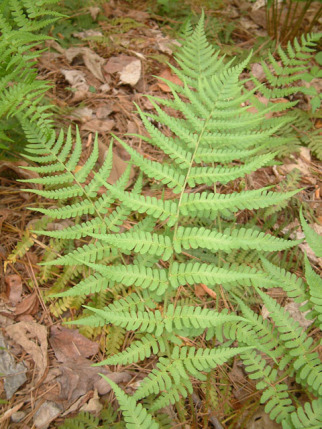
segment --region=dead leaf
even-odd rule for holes
[[[97,416],[99,415],[103,408],[103,404],[100,403],[99,396],[97,392],[97,390],[96,389],[93,396],[89,401],[89,402],[83,405],[80,409],[80,411],[87,412],[89,412]]]
[[[120,73],[120,83],[124,84],[128,84],[132,86],[135,86],[138,82],[141,76],[141,61],[138,58],[131,62],[131,63],[124,67]]]
[[[93,110],[87,107],[83,107],[85,108],[78,108],[74,110],[71,116],[71,117],[81,121],[83,123],[90,121],[92,118],[93,120]]]
[[[91,119],[93,120],[87,122],[83,125],[82,125],[81,129],[84,130],[95,132],[104,133],[112,130],[115,124],[115,121],[111,119],[112,120],[110,120]]]
[[[118,72],[122,72],[123,69],[134,61],[137,61],[137,58],[131,56],[123,55],[118,55],[120,56],[108,58],[109,59],[103,68],[106,73],[112,74]]]
[[[9,275],[5,276],[6,291],[6,295],[8,299],[13,306],[17,305],[21,300],[22,290],[22,283],[21,278],[19,275],[13,274],[14,275]]]
[[[99,351],[99,344],[88,339],[78,332],[78,330],[65,328],[58,325],[56,325],[51,328],[51,335],[49,341],[54,351],[56,357],[58,361],[63,362],[80,357],[88,357],[94,355]]]
[[[94,29],[90,29],[85,31],[72,33],[73,37],[81,39],[81,40],[84,39],[92,37],[103,37],[103,35],[101,31],[93,30]]]
[[[119,179],[126,169],[129,164],[119,156],[116,148],[113,148],[113,164],[110,176],[106,179],[109,184],[113,184]],[[99,162],[101,166],[105,159],[107,152],[107,146],[103,143],[99,141]],[[133,167],[131,167],[131,170],[129,182],[127,183],[127,187],[131,185],[133,181],[135,174]]]
[[[127,13],[127,17],[130,18],[131,18],[137,21],[145,21],[149,19],[150,18],[150,14],[147,12],[146,12],[139,10],[131,10]]]
[[[103,379],[99,374],[101,373],[111,378],[115,383],[126,382],[131,379],[131,375],[125,372],[119,373],[113,373],[104,367],[92,367],[92,361],[79,356],[77,359],[73,360],[70,359],[62,364],[60,367],[61,376],[57,377],[57,381],[60,385],[61,389],[60,398],[68,402],[66,403],[72,405],[79,397],[86,395],[90,390],[96,389],[100,395],[107,393],[111,390],[110,386],[105,380],[101,381]]]
[[[264,81],[264,80],[266,76],[263,68],[261,64],[259,63],[255,63],[251,65],[251,74],[257,79],[261,82]]]
[[[100,7],[96,6],[91,6],[90,8],[89,6],[89,11],[94,22],[95,20],[96,22],[96,20],[98,16],[101,11]]]
[[[3,337],[0,332],[0,370],[1,376],[4,380],[4,391],[5,389],[7,399],[11,399],[14,394],[19,388],[19,387],[25,383],[27,379],[26,375],[27,369],[24,363],[20,362],[16,364],[15,360],[12,354],[7,350],[7,346]],[[2,322],[2,328],[4,325]]]
[[[24,402],[20,402],[12,408],[8,409],[0,418],[0,423],[8,419],[18,411],[24,404]]]
[[[48,425],[59,416],[63,410],[63,408],[61,405],[51,401],[45,401],[45,402],[41,404],[39,408],[36,411],[33,417],[34,422],[34,426],[38,429],[46,429],[50,426]]]
[[[78,70],[69,70],[61,69],[61,71],[65,78],[71,86],[73,88],[85,91],[88,91],[89,87],[90,86],[86,83],[86,79],[84,73]]]
[[[47,367],[47,351],[48,347],[47,338],[47,332],[46,327],[34,322],[19,322],[19,323],[11,325],[6,328],[6,333],[30,355],[34,362],[38,372],[35,383],[41,379],[44,374]]]
[[[86,67],[93,75],[95,77],[101,82],[105,83],[105,79],[102,72],[102,67],[105,62],[105,60],[89,48],[85,47],[77,48],[72,47],[65,51],[65,56],[68,62],[71,64],[76,57],[81,57]]]
[[[309,148],[305,147],[301,147],[300,150],[300,156],[302,160],[308,163],[312,162],[311,161],[311,153]]]
[[[164,69],[159,76],[162,78],[167,80],[177,85],[183,85],[182,82],[176,75],[172,74],[171,70],[168,68]],[[171,92],[171,90],[169,86],[163,81],[158,81],[156,85],[163,91],[166,92]]]
[[[285,310],[289,312],[292,318],[299,323],[299,325],[305,329],[307,329],[313,322],[313,320],[310,320],[306,319],[305,315],[311,312],[309,310],[305,312],[300,311],[300,307],[305,304],[304,302],[300,304],[293,301],[289,301],[285,306]]]
[[[96,111],[96,117],[99,119],[105,119],[114,111],[108,106],[100,106]]]
[[[17,305],[15,309],[15,313],[18,317],[19,314],[20,316],[25,315],[34,315],[37,313],[39,306],[39,301],[36,292],[35,292],[30,295],[29,295]]]

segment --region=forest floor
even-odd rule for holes
[[[215,9],[209,6],[210,2],[187,2],[175,13],[173,9],[165,13],[149,7],[147,2],[113,1],[106,3],[91,1],[81,9],[77,0],[62,2],[69,17],[57,23],[49,32],[55,39],[47,43],[47,49],[38,60],[39,78],[51,81],[53,85],[48,95],[56,107],[55,114],[59,127],[78,124],[84,144],[84,160],[90,152],[95,133],[99,135],[100,161],[103,161],[113,133],[121,138],[126,134],[145,134],[144,127],[136,111],[135,103],[143,110],[149,110],[153,107],[143,94],[168,97],[171,91],[167,84],[154,76],[160,76],[180,85],[178,78],[172,74],[168,62],[174,62],[173,54],[178,44],[180,27],[190,14],[195,23],[201,11],[200,3],[205,7],[208,32],[220,49],[229,56],[237,55],[241,56],[253,49],[257,54],[268,44],[264,8],[242,0],[219,1]],[[98,381],[103,368],[91,368],[90,363],[103,359],[102,337],[95,341],[86,337],[86,332],[63,327],[63,320],[71,318],[77,310],[77,305],[59,309],[45,297],[54,280],[44,281],[45,273],[39,266],[49,241],[33,234],[31,229],[39,219],[39,215],[27,209],[45,203],[39,197],[23,190],[27,186],[15,180],[28,178],[32,173],[22,169],[26,162],[19,159],[0,160],[0,226],[1,234],[0,257],[4,263],[1,268],[0,322],[3,332],[0,337],[0,350],[10,345],[10,359],[3,353],[0,359],[7,359],[8,371],[15,375],[9,385],[0,380],[0,394],[4,400],[12,390],[11,399],[3,401],[0,417],[0,428],[56,428],[81,410],[99,414],[103,403],[112,403],[113,394]],[[259,405],[254,387],[235,361],[234,367],[226,367],[218,399],[216,416],[195,427],[195,419],[188,415],[186,422],[175,426],[185,428],[203,427],[268,429],[281,427],[270,421]],[[306,202],[313,216],[317,230],[322,229],[322,187],[321,164],[305,146],[299,152],[287,156],[279,166],[262,168],[248,178],[254,188],[278,184],[285,180],[286,175],[298,168],[300,175],[297,186],[303,189],[299,195],[300,200]],[[129,156],[119,145],[115,144],[112,183],[123,173]],[[131,145],[151,160],[162,160],[162,154],[139,138],[131,136]],[[132,389],[138,377],[124,367],[115,377],[115,381]],[[308,110],[308,99],[298,100],[302,109]],[[281,301],[285,298],[277,288],[272,295]],[[121,351],[129,337],[122,337],[118,347]],[[62,228],[64,221],[50,225],[52,229]],[[200,409],[196,395],[195,410],[196,416]],[[322,270],[321,260],[315,260],[315,266]],[[56,281],[61,276],[58,269],[53,275]],[[300,224],[295,216],[292,220],[293,227]],[[155,184],[154,196],[162,193]],[[320,128],[322,123],[316,119],[315,128]],[[201,296],[208,291],[196,290]],[[77,359],[77,367],[69,365]],[[291,208],[290,216],[297,212]],[[131,179],[137,174],[133,169]]]

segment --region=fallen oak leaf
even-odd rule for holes
[[[52,347],[56,357],[59,362],[64,362],[82,357],[84,358],[92,356],[98,353],[99,347],[98,343],[92,341],[80,334],[78,330],[66,328],[59,325],[56,325],[51,328],[51,334],[49,340],[50,344]]]
[[[15,306],[21,301],[22,297],[22,281],[20,276],[16,274],[11,274],[13,275],[9,275],[5,276],[6,291],[6,295],[10,303],[14,306]]]
[[[23,321],[16,324],[11,325],[6,328],[6,333],[30,355],[34,362],[38,372],[35,382],[36,383],[42,378],[45,373],[48,364],[47,359],[47,352],[48,348],[46,327],[34,322]]]
[[[18,304],[17,304],[14,312],[17,316],[26,315],[34,315],[37,313],[39,306],[39,301],[36,292],[32,293],[34,294],[29,295]]]

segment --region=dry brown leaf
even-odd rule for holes
[[[57,380],[61,388],[60,398],[65,401],[66,401],[69,406],[75,402],[78,398],[87,394],[91,390],[96,389],[100,395],[107,393],[111,390],[109,385],[99,374],[101,373],[111,378],[111,380],[117,383],[130,381],[131,377],[128,373],[124,372],[120,373],[113,373],[109,371],[104,367],[93,367],[93,362],[82,357],[78,357],[77,359],[64,362],[60,367],[61,376],[57,378]]]
[[[89,11],[94,22],[95,20],[96,22],[96,20],[98,16],[101,11],[100,7],[96,6],[91,6],[90,8],[89,6]]]
[[[61,73],[63,74],[65,78],[71,86],[72,88],[83,91],[88,91],[89,87],[90,86],[86,83],[86,79],[85,76],[83,72],[78,70],[71,70],[61,69]]]
[[[94,29],[90,29],[85,31],[80,32],[76,32],[72,34],[74,38],[85,39],[91,37],[103,37],[103,35],[101,31],[93,30]]]
[[[34,294],[29,295],[16,306],[15,310],[15,314],[20,316],[25,315],[34,315],[37,313],[39,306],[39,301],[36,292],[32,293]]]
[[[68,329],[58,325],[56,325],[51,328],[51,333],[49,341],[54,351],[56,357],[58,361],[63,362],[80,357],[87,357],[95,355],[98,351],[99,347],[98,343],[92,341],[80,334],[78,330],[72,329]]]
[[[113,164],[112,169],[110,175],[107,179],[108,184],[113,184],[119,179],[126,169],[128,165],[128,163],[121,158],[118,154],[114,148],[113,151]],[[104,161],[107,153],[107,146],[101,142],[99,140],[99,162],[101,165]],[[131,185],[133,181],[135,174],[133,167],[131,167],[131,170],[129,182],[128,181],[127,187]]]
[[[82,125],[81,129],[84,130],[101,133],[104,133],[112,130],[115,124],[115,121],[111,119],[112,120],[110,120],[91,119],[93,120],[87,122],[83,125]]]
[[[141,75],[141,61],[138,59],[136,59],[124,67],[120,73],[120,83],[123,84],[128,84],[132,86],[136,85],[140,79]]]
[[[96,390],[95,391],[93,397],[86,403],[80,408],[80,411],[87,412],[89,412],[97,416],[99,415],[103,408],[103,403],[102,405],[99,399],[99,396]]]
[[[46,402],[42,403],[35,413],[33,417],[34,422],[34,426],[38,429],[47,429],[50,423],[54,420],[60,415],[63,410],[62,406],[61,405],[51,401],[44,401]]]
[[[71,64],[76,57],[81,57],[86,67],[93,75],[95,77],[101,82],[105,83],[105,79],[102,72],[102,67],[105,62],[105,60],[89,48],[85,47],[77,48],[72,47],[65,51],[65,56],[68,62]]]
[[[15,274],[11,274],[13,275],[9,275],[5,276],[6,291],[6,295],[8,299],[13,306],[17,305],[21,300],[22,299],[21,294],[22,296],[22,281],[20,276]]]
[[[0,423],[8,419],[21,408],[24,404],[24,402],[21,402],[19,403],[13,407],[7,410],[0,418]]]
[[[118,55],[120,56],[108,58],[109,59],[103,68],[106,73],[111,74],[118,72],[122,72],[123,69],[134,61],[137,61],[137,58],[131,56],[123,55]]]
[[[38,371],[35,382],[41,379],[45,372],[47,367],[47,351],[48,347],[47,338],[47,332],[46,327],[34,322],[21,322],[8,326],[6,329],[7,334],[29,354],[33,360]]]
[[[176,75],[172,74],[171,70],[168,68],[164,69],[159,76],[164,79],[168,80],[173,83],[177,85],[183,85],[182,82]],[[169,86],[163,81],[158,81],[156,85],[163,91],[166,92],[171,92],[171,90]]]
[[[98,109],[96,111],[96,117],[99,119],[106,119],[113,111],[113,109],[108,106],[100,106],[102,107],[98,107]]]

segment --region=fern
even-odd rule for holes
[[[110,384],[119,403],[120,408],[122,411],[127,428],[130,429],[140,428],[145,429],[155,429],[159,428],[159,424],[154,420],[142,406],[141,404],[137,404],[134,398],[128,396],[113,382],[106,376],[102,375],[103,378]]]
[[[309,61],[317,43],[321,37],[321,34],[313,34],[302,35],[300,42],[296,37],[293,43],[289,42],[285,51],[279,44],[277,48],[277,52],[280,59],[281,66],[276,60],[271,52],[269,52],[267,62],[263,61],[261,62],[265,75],[266,80],[270,86],[266,85],[261,85],[257,79],[253,78],[255,84],[260,86],[260,90],[267,99],[275,98],[287,97],[297,92],[301,92],[308,95],[316,95],[316,91],[312,88],[307,88],[300,83],[306,73]]]
[[[245,175],[273,162],[276,150],[286,140],[277,136],[290,121],[286,116],[267,121],[264,114],[276,111],[274,106],[253,114],[246,109],[252,93],[245,91],[239,77],[249,60],[236,64],[232,61],[227,62],[206,42],[202,17],[195,30],[191,30],[178,54],[178,67],[172,66],[173,70],[182,81],[182,86],[167,82],[172,91],[171,100],[148,97],[155,108],[153,113],[138,112],[150,136],[145,140],[165,153],[164,162],[151,161],[136,152],[125,142],[115,137],[130,154],[132,163],[138,166],[141,172],[132,190],[127,188],[130,166],[113,186],[107,181],[113,164],[112,141],[106,159],[98,172],[95,167],[98,157],[98,142],[95,138],[92,152],[83,166],[79,162],[82,149],[81,137],[77,129],[73,139],[72,130],[58,135],[44,127],[41,121],[30,122],[27,117],[19,117],[29,142],[26,150],[28,160],[41,165],[28,167],[42,176],[29,182],[44,185],[44,189],[31,189],[38,196],[52,199],[54,207],[36,209],[50,218],[75,220],[74,224],[59,231],[38,230],[38,233],[74,244],[60,258],[45,261],[44,266],[58,265],[71,270],[87,268],[79,283],[67,290],[57,288],[53,292],[59,300],[58,307],[63,308],[67,302],[84,303],[83,316],[68,323],[122,335],[129,331],[135,340],[120,352],[120,341],[107,346],[109,357],[102,363],[130,365],[156,355],[157,365],[145,378],[133,397],[128,397],[116,386],[112,384],[128,427],[158,425],[137,400],[154,397],[151,412],[185,398],[192,393],[192,377],[205,382],[207,373],[240,353],[247,371],[256,380],[268,413],[274,420],[290,422],[295,408],[286,384],[279,381],[278,370],[296,373],[297,381],[316,395],[320,394],[320,365],[311,338],[298,327],[275,301],[260,290],[280,286],[299,302],[303,299],[319,300],[314,282],[310,276],[311,292],[292,274],[270,262],[273,252],[282,252],[300,243],[280,236],[264,234],[254,221],[244,225],[238,222],[240,211],[280,208],[299,191],[276,192],[269,187],[252,190],[234,191],[227,184],[237,179],[242,183]],[[257,291],[269,309],[276,326],[271,332],[267,322],[253,313],[240,299],[242,295],[258,299]],[[216,308],[200,308],[200,301],[192,298],[190,286],[203,284],[217,296]],[[242,315],[220,310],[219,296],[223,291],[239,304]],[[161,199],[150,195],[143,183],[145,175],[159,182],[163,191]],[[232,251],[241,252],[236,260],[229,259]],[[184,342],[186,338],[195,340],[195,348]],[[174,137],[167,136],[160,130],[169,128]],[[74,240],[87,237],[79,244],[75,249]],[[187,302],[179,298],[182,291],[186,293]],[[165,107],[172,107],[173,115],[166,113]],[[275,368],[268,367],[268,359],[273,360]],[[199,336],[203,334],[203,346],[199,346]],[[89,303],[85,297],[94,294]],[[230,347],[236,339],[239,346]],[[249,251],[249,259],[242,258]],[[214,338],[220,343],[214,347]]]
[[[42,51],[31,50],[45,40],[50,38],[39,31],[52,24],[63,15],[48,8],[54,1],[42,0],[35,2],[31,0],[8,0],[1,3],[0,10],[0,55],[1,59],[0,70],[0,119],[18,115],[38,122],[44,129],[50,129],[52,123],[51,114],[48,110],[52,107],[42,103],[42,99],[49,86],[48,82],[36,79],[37,73],[35,61]],[[6,135],[2,132],[1,137],[5,139]]]

